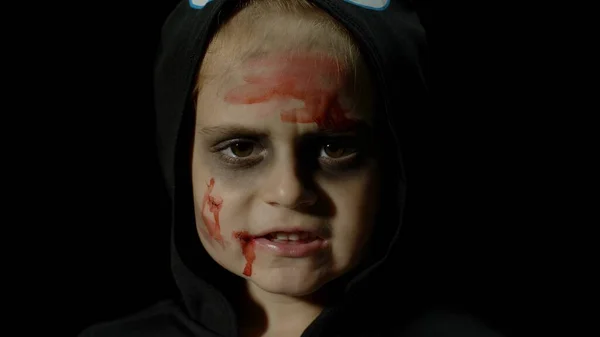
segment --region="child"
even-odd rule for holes
[[[420,325],[409,324],[413,316],[408,302],[389,302],[397,297],[387,258],[397,240],[404,205],[405,180],[396,133],[401,115],[415,112],[425,94],[420,58],[425,34],[408,2],[383,0],[231,0],[185,0],[176,8],[164,26],[155,77],[160,156],[173,208],[172,271],[182,296],[181,301],[168,301],[125,320],[99,325],[84,331],[83,336],[396,336],[422,333]],[[457,327],[466,322],[462,336],[494,335],[478,324],[458,319]]]

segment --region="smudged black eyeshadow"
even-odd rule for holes
[[[215,145],[211,146],[210,150],[217,158],[224,167],[230,169],[247,169],[255,166],[264,160],[266,149],[259,139],[252,139],[247,137],[243,138],[226,139]],[[232,157],[221,152],[239,143],[249,143],[262,148],[259,155],[255,154],[247,157]]]
[[[304,134],[297,139],[296,150],[299,156],[298,161],[300,170],[310,172],[320,170],[332,173],[355,170],[360,168],[370,153],[371,139],[369,129],[364,127],[342,132],[334,130],[318,130]],[[251,169],[262,163],[268,154],[267,150],[271,145],[268,132],[262,130],[243,127],[244,126],[221,126],[202,129],[198,132],[207,136],[210,152],[215,155],[219,165],[228,170],[241,171]],[[232,157],[221,152],[238,143],[251,143],[258,147],[260,154],[246,157]],[[345,153],[343,157],[335,158],[321,157],[320,154],[324,146],[329,145],[345,148]]]

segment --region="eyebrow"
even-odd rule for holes
[[[270,134],[267,130],[240,125],[234,124],[222,125],[206,127],[202,127],[197,130],[197,133],[210,137],[231,136],[247,137],[250,136],[259,138],[267,138]],[[322,128],[309,132],[303,136],[333,136],[343,134],[352,134],[363,135],[368,134],[371,127],[365,121],[360,121],[350,128],[338,129]]]
[[[250,135],[257,136],[268,136],[268,132],[264,130],[249,127],[240,125],[223,125],[219,126],[203,127],[196,132],[208,136],[240,135],[244,135],[246,136]]]

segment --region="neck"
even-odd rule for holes
[[[256,286],[251,281],[247,281],[242,295],[238,307],[240,331],[240,336],[244,337],[275,336],[300,336],[302,333],[322,311],[330,299],[323,295],[325,292],[319,291],[314,294],[299,297],[280,294],[270,293]]]

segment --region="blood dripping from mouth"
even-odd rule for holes
[[[246,260],[246,264],[243,273],[246,276],[252,276],[252,266],[254,261],[256,257],[254,248],[255,242],[251,236],[245,231],[240,231],[238,232],[233,232],[234,239],[238,240],[240,244],[243,254]]]
[[[224,248],[224,242],[220,230],[219,213],[222,207],[223,203],[223,199],[219,197],[211,195],[213,189],[215,184],[214,178],[211,178],[209,184],[207,184],[207,189],[204,195],[201,211],[201,214],[207,230],[210,237],[220,244]],[[213,219],[209,219],[211,218],[205,214],[205,210],[208,205],[208,211],[213,214]]]
[[[252,73],[244,77],[246,84],[234,88],[226,94],[225,101],[234,104],[250,104],[261,103],[278,98],[292,98],[304,101],[304,107],[290,109],[280,112],[281,121],[295,123],[316,123],[320,128],[336,130],[351,128],[357,121],[346,117],[346,112],[340,105],[338,91],[342,88],[344,83],[338,63],[332,58],[322,55],[318,56],[313,54],[295,54],[293,55],[277,55],[247,62],[247,65]]]

